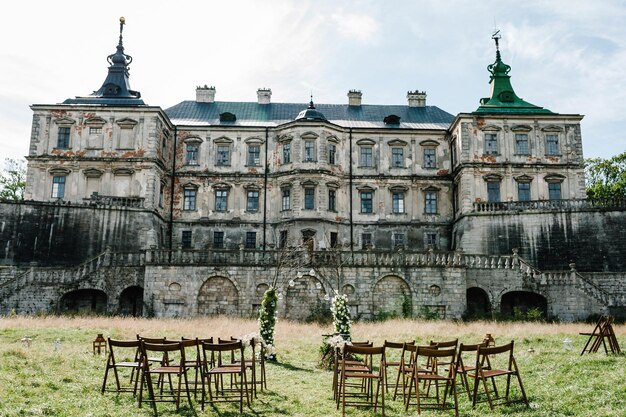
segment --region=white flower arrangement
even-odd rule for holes
[[[256,343],[260,340],[262,340],[259,335],[258,333],[254,332],[242,336],[239,338],[244,346],[250,346],[254,343]]]
[[[348,336],[348,340],[351,333],[351,325],[350,312],[348,306],[348,299],[347,295],[343,294],[341,295],[337,295],[332,299],[331,306],[331,311],[333,315],[334,324],[335,328],[335,333],[337,333]]]

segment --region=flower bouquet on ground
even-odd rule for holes
[[[334,328],[335,332],[331,335],[326,335],[323,343],[320,349],[320,358],[319,367],[326,369],[332,369],[334,363],[337,350],[341,353],[345,344],[350,344],[351,336],[351,322],[347,295],[337,295],[332,299],[331,306],[331,311],[333,316]]]

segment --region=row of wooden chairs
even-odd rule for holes
[[[346,405],[370,405],[376,411],[380,407],[383,417],[385,410],[385,395],[392,387],[394,400],[401,394],[406,412],[414,404],[421,415],[421,409],[452,409],[458,417],[458,393],[465,390],[473,407],[479,402],[488,402],[492,410],[496,405],[522,402],[529,406],[517,364],[514,357],[514,341],[498,346],[487,346],[485,342],[469,345],[461,343],[457,339],[443,342],[431,341],[429,345],[419,346],[413,341],[400,343],[387,341],[380,347],[375,347],[369,342],[356,342],[336,349],[333,376],[333,387],[338,410],[341,405],[344,417]],[[390,383],[388,375],[390,369],[397,367],[395,383]],[[519,392],[513,399],[511,382],[516,380]],[[393,355],[394,350],[402,353]]]
[[[138,396],[139,408],[145,402],[151,403],[156,414],[156,403],[165,401],[174,402],[178,411],[180,404],[181,394],[185,394],[191,405],[191,392],[196,400],[200,392],[202,410],[206,403],[213,404],[220,402],[238,402],[241,413],[245,402],[248,406],[252,399],[257,397],[257,388],[262,390],[267,388],[264,354],[262,344],[254,338],[250,342],[249,353],[246,357],[247,344],[236,338],[226,339],[213,339],[183,338],[179,341],[162,338],[148,338],[137,335],[137,340],[115,340],[108,338],[109,352],[101,391],[130,392]],[[114,375],[115,385],[107,384],[110,373]],[[148,393],[144,397],[144,388]],[[129,382],[123,381],[126,376]]]

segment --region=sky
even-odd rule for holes
[[[0,160],[25,156],[28,152],[32,117],[31,104],[55,104],[71,97],[87,95],[100,88],[107,74],[107,56],[114,53],[119,33],[119,16],[125,16],[124,39],[125,52],[134,58],[130,68],[130,88],[141,92],[144,102],[165,109],[185,100],[194,100],[197,85],[215,85],[217,101],[256,101],[257,88],[272,88],[272,102],[308,102],[311,92],[316,103],[347,103],[347,92],[353,88],[363,92],[363,104],[405,104],[407,90],[427,91],[427,105],[434,105],[454,115],[475,110],[481,97],[489,96],[489,75],[486,68],[495,60],[495,47],[491,36],[496,26],[500,31],[502,60],[513,68],[509,74],[518,97],[561,114],[581,114],[584,157],[609,157],[626,151],[626,1],[610,0],[603,1],[555,0],[548,1],[436,0],[389,1],[347,0],[206,1],[110,0],[105,2],[20,0],[6,5],[0,35]]]

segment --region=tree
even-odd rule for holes
[[[4,168],[0,175],[0,200],[4,199],[7,200],[19,201],[23,200],[23,195],[25,186],[26,168],[25,160],[19,159],[6,158],[4,164]]]
[[[613,201],[626,199],[626,151],[609,159],[597,158],[590,158],[585,161],[585,169],[587,185],[586,191],[589,199],[595,201]]]

